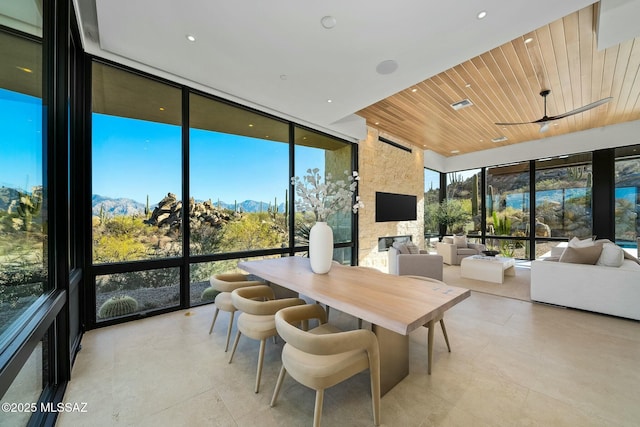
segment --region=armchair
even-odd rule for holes
[[[481,254],[487,247],[483,244],[468,243],[466,236],[444,236],[442,242],[438,242],[436,245],[436,252],[443,257],[443,263],[450,265],[460,265],[462,259],[466,257]]]
[[[443,257],[440,255],[430,254],[424,250],[419,250],[419,253],[402,253],[398,248],[390,247],[388,251],[388,258],[389,274],[400,275],[410,275],[427,277],[431,277],[439,280],[443,280]]]

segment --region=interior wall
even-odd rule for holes
[[[413,240],[420,248],[424,248],[424,154],[422,150],[413,149],[411,153],[378,140],[378,136],[383,136],[375,128],[367,127],[367,139],[359,142],[359,194],[365,206],[358,212],[359,236],[359,242],[358,265],[373,267],[388,273],[387,252],[378,252],[378,238],[401,235],[411,235]],[[375,192],[386,192],[413,195],[417,196],[417,221],[375,222]],[[386,136],[401,145],[411,148],[410,144],[397,138]]]

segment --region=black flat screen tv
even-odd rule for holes
[[[382,192],[376,192],[376,222],[404,221],[417,219],[417,196]]]

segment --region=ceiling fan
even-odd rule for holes
[[[547,97],[550,93],[550,90],[546,89],[540,92],[540,96],[542,96],[544,100],[544,113],[543,117],[537,120],[529,122],[513,123],[494,123],[497,125],[502,126],[509,125],[536,124],[540,124],[540,132],[546,132],[549,128],[549,122],[560,119],[583,112],[596,107],[610,101],[613,97],[607,97],[565,113],[554,116],[547,116]]]

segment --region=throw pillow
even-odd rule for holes
[[[592,238],[589,238],[582,240],[576,237],[573,237],[568,243],[568,247],[578,248],[589,247],[594,245],[594,242]]]
[[[443,243],[452,244],[454,243],[453,238],[452,236],[444,236],[442,240]]]
[[[392,245],[392,247],[396,249],[401,254],[409,254],[409,251],[405,243],[395,242]]]
[[[612,243],[604,243],[602,246],[602,250],[601,254],[596,263],[596,265],[600,265],[612,267],[620,267],[624,260],[624,250],[620,247]]]
[[[455,235],[454,237],[453,235],[453,244],[457,246],[459,248],[466,248],[467,246],[467,241],[466,236],[459,236]]]
[[[572,247],[568,247],[565,249],[560,257],[559,262],[583,264],[587,264],[594,265],[600,257],[602,250],[602,246],[599,245],[580,248]]]
[[[413,243],[413,242],[410,241],[406,243],[406,247],[409,253],[412,254],[419,254],[420,252],[420,250],[418,246]]]

